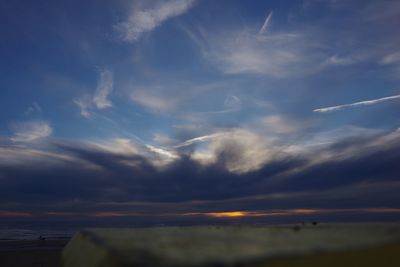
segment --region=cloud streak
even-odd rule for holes
[[[156,28],[160,26],[166,21],[172,18],[183,14],[187,12],[193,5],[195,1],[193,0],[170,0],[166,1],[160,1],[156,2],[151,6],[140,7],[136,6],[132,9],[132,11],[127,20],[119,23],[115,25],[115,29],[120,36],[120,38],[124,41],[132,43],[140,39],[143,34],[153,31]]]
[[[74,104],[78,106],[80,110],[81,115],[86,118],[90,118],[92,114],[92,110],[96,108],[99,109],[104,109],[112,107],[112,102],[108,98],[111,93],[112,93],[114,84],[113,79],[113,75],[111,71],[107,69],[105,69],[101,71],[100,70],[99,79],[97,83],[96,89],[93,95],[89,94],[86,94],[74,99],[73,100]]]
[[[203,29],[199,27],[196,29],[185,29],[188,35],[200,48],[204,57],[206,58],[225,74],[235,75],[240,74],[249,74],[264,75],[277,78],[281,78],[296,75],[303,75],[314,72],[322,60],[322,56],[318,48],[321,42],[320,38],[310,31],[303,29],[275,32],[267,31],[268,27],[272,20],[272,11],[267,17],[261,29],[255,26],[250,28],[236,28],[232,30],[218,32],[218,29]]]
[[[170,112],[176,109],[179,101],[175,98],[173,99],[164,95],[164,94],[158,91],[162,90],[158,88],[147,88],[147,90],[143,89],[136,90],[132,92],[130,96],[132,101],[141,106],[153,112]]]
[[[208,141],[221,135],[223,135],[223,133],[215,133],[217,134],[213,134],[197,137],[193,138],[185,141],[175,146],[175,148],[179,148],[183,147],[190,146],[197,143]]]
[[[53,131],[52,127],[47,122],[43,121],[28,121],[24,122],[18,122],[13,124],[12,127],[14,134],[10,139],[14,142],[30,142],[35,141],[39,139],[47,137],[51,135]]]
[[[314,108],[313,112],[324,113],[330,112],[339,111],[346,108],[356,107],[363,106],[372,105],[388,101],[391,101],[396,99],[400,99],[400,95],[396,95],[392,96],[386,97],[370,100],[357,102],[354,103],[341,105],[328,107],[315,109]]]
[[[269,24],[272,17],[273,12],[271,11],[266,18],[263,25],[262,26],[259,31],[259,34],[263,34],[265,33],[267,29]]]
[[[93,101],[96,106],[98,109],[102,109],[107,108],[112,106],[111,102],[108,98],[113,89],[113,74],[108,70],[104,70],[100,72],[100,78],[97,85],[96,90],[93,96]]]

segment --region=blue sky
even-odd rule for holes
[[[1,215],[25,214],[114,212],[101,214],[130,216],[150,203],[157,203],[158,212],[169,202],[174,212],[199,213],[244,210],[253,212],[278,209],[381,209],[397,215],[400,201],[393,189],[400,189],[398,167],[400,140],[400,120],[398,114],[400,106],[400,4],[394,1],[343,1],[339,0],[267,1],[157,0],[151,1],[2,1],[0,5],[0,181],[2,194]],[[209,211],[192,202],[202,201],[212,207]],[[322,205],[315,205],[312,195],[320,195]],[[81,203],[91,208],[79,210],[72,202]],[[109,207],[106,203],[125,203],[124,207]],[[355,192],[351,199],[348,192]]]

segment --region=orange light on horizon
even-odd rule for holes
[[[248,211],[238,210],[234,211],[206,212],[166,213],[149,213],[126,211],[98,211],[90,213],[60,212],[48,212],[42,213],[51,216],[75,216],[79,215],[91,217],[102,218],[122,217],[139,216],[149,216],[153,217],[172,216],[170,217],[179,216],[204,216],[214,218],[230,218],[255,217],[267,217],[282,216],[305,215],[319,214],[342,213],[400,213],[400,208],[375,207],[371,208],[359,208],[325,209],[280,209],[270,210]],[[17,217],[30,217],[38,215],[27,212],[0,211],[0,218]]]
[[[379,213],[395,213],[400,212],[400,208],[351,208],[349,209],[296,209],[280,210],[258,211],[230,211],[216,212],[194,213],[186,213],[181,215],[188,216],[204,216],[218,218],[224,218],[247,217],[279,216],[302,215],[319,214],[349,212],[356,212]]]
[[[250,216],[251,213],[250,212],[240,211],[233,211],[229,212],[220,212],[204,213],[204,215],[211,217],[221,218],[222,217],[241,217]]]
[[[282,210],[260,211],[238,211],[220,212],[202,213],[192,214],[195,215],[204,215],[209,217],[222,218],[246,217],[252,217],[273,216],[284,216],[302,214],[311,214],[320,213],[321,211],[322,210],[314,209],[293,209],[291,210]]]

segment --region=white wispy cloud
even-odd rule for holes
[[[225,110],[240,110],[242,107],[242,102],[238,96],[234,95],[229,95],[225,98],[224,102],[224,106]]]
[[[95,108],[99,109],[103,109],[108,108],[112,106],[112,102],[108,98],[113,90],[113,73],[109,70],[105,69],[100,72],[99,79],[97,83],[96,89],[93,95],[87,94],[81,96],[74,99],[73,98],[73,102],[79,107],[81,115],[86,118],[90,118],[92,114],[92,110]]]
[[[325,66],[330,66],[334,65],[339,66],[343,66],[355,64],[360,62],[366,59],[366,56],[357,54],[353,54],[353,55],[342,56],[338,55],[334,55],[330,57],[324,62],[322,63],[322,67]]]
[[[177,140],[168,136],[168,135],[161,133],[158,132],[153,134],[153,141],[159,144],[164,145],[172,145],[177,143]]]
[[[91,96],[86,94],[80,97],[73,99],[73,102],[79,107],[81,115],[86,118],[90,118],[91,115],[90,110],[92,107],[92,100]]]
[[[380,64],[385,65],[390,65],[393,69],[392,71],[393,75],[396,79],[400,79],[400,51],[395,51],[397,52],[393,52],[386,55],[380,60]]]
[[[29,115],[35,113],[42,113],[42,109],[40,105],[36,102],[33,102],[32,105],[29,106],[27,110],[26,110],[24,114],[27,115]]]
[[[297,35],[288,34],[263,36],[263,38],[259,38],[251,33],[243,32],[237,35],[230,41],[226,40],[216,46],[216,57],[218,66],[227,74],[235,74],[246,73],[263,74],[275,77],[283,77],[288,76],[291,72],[290,68],[303,60],[302,55],[298,46],[293,46],[292,44],[300,41],[301,37]]]
[[[125,138],[115,138],[111,139],[99,139],[82,143],[92,149],[103,151],[114,154],[118,155],[122,155],[129,156],[139,155],[145,158],[156,167],[165,167],[170,163],[180,158],[177,152],[171,149],[166,149],[166,148],[148,144],[144,143],[142,140]],[[136,163],[133,161],[126,161],[122,160],[121,162],[127,165],[135,166]]]
[[[304,128],[308,126],[309,122],[295,120],[284,116],[278,115],[272,115],[261,118],[260,125],[264,132],[267,132],[270,134],[276,134],[280,135],[285,134],[290,134],[294,133],[299,132]]]
[[[295,75],[304,75],[304,73],[313,73],[322,60],[326,60],[314,49],[319,45],[320,40],[309,30],[300,29],[296,31],[285,31],[275,32],[267,30],[272,20],[272,12],[267,17],[261,29],[249,27],[245,28],[237,28],[232,30],[204,29],[200,27],[194,28],[183,28],[188,35],[201,50],[204,57],[210,61],[223,72],[227,74],[250,74],[265,75],[280,78]]]
[[[113,88],[113,74],[108,70],[104,70],[100,72],[100,78],[97,85],[96,90],[93,97],[93,101],[98,109],[102,109],[113,106],[111,102],[108,98],[109,94],[112,92]]]
[[[49,123],[45,121],[27,121],[23,122],[19,122],[12,124],[11,128],[15,134],[11,137],[11,141],[16,142],[30,142],[43,138],[50,136],[52,134],[53,130]]]
[[[150,89],[144,90],[145,89],[135,90],[131,95],[131,99],[136,103],[152,111],[158,112],[163,111],[171,111],[175,109],[179,101],[175,98],[165,97],[164,98],[163,93],[159,92],[160,90],[152,88],[148,88]]]
[[[153,30],[169,19],[186,13],[194,4],[195,0],[170,0],[166,1],[153,1],[145,2],[146,5],[139,6],[137,5],[132,8],[132,11],[127,20],[119,23],[115,25],[115,29],[119,34],[121,39],[127,42],[135,42],[145,33]],[[152,4],[149,6],[149,2]]]
[[[189,146],[194,144],[197,143],[208,141],[221,135],[225,133],[215,133],[217,134],[213,134],[196,137],[185,141],[175,146],[175,148],[179,148]]]
[[[263,25],[262,26],[259,31],[259,34],[263,34],[265,33],[267,29],[272,16],[273,12],[271,11],[266,18]]]
[[[194,160],[206,165],[215,163],[223,155],[223,162],[229,171],[237,173],[244,173],[250,171],[259,169],[264,163],[272,158],[276,154],[278,150],[268,138],[255,132],[241,128],[231,129],[210,135],[198,137],[187,141],[182,144],[189,145],[198,142],[205,142],[204,146],[195,149],[191,156]],[[282,153],[283,149],[279,149],[280,153]]]
[[[400,78],[400,57],[398,50],[400,39],[395,24],[399,22],[398,9],[399,4],[388,5],[384,0],[362,4],[358,13],[351,12],[340,20],[333,16],[315,20],[311,24],[309,19],[304,20],[311,10],[307,9],[290,12],[292,17],[287,24],[282,24],[275,28],[270,27],[276,18],[276,13],[269,12],[263,21],[256,25],[243,25],[238,22],[239,27],[220,28],[215,24],[208,28],[204,23],[200,26],[182,26],[188,35],[201,50],[203,56],[225,74],[253,74],[270,76],[280,78],[306,76],[337,67],[361,70],[365,62],[372,63],[391,64],[396,78]],[[336,7],[347,9],[355,3],[343,5],[338,4],[347,1],[334,1]],[[383,45],[376,45],[370,42],[371,35]],[[332,1],[321,1],[326,4]]]
[[[113,138],[115,139],[105,140],[95,140],[88,142],[89,145],[93,147],[109,152],[117,154],[132,155],[138,154],[140,150],[139,146],[134,140],[125,138]]]
[[[379,103],[396,99],[400,99],[400,95],[395,95],[393,96],[385,97],[377,99],[370,100],[357,102],[354,103],[341,105],[328,107],[315,109],[312,111],[316,112],[320,112],[321,113],[338,111],[345,108],[361,106],[369,105],[373,105]]]
[[[24,146],[10,146],[8,147],[0,147],[0,166],[13,165],[28,166],[37,165],[35,166],[54,165],[59,164],[65,162],[72,162],[77,165],[73,166],[83,165],[82,163],[88,164],[81,159],[76,160],[75,158],[69,155],[57,152],[42,150],[44,149],[37,149],[31,148]]]
[[[158,147],[157,147],[150,145],[146,145],[146,146],[150,151],[155,153],[163,157],[165,157],[169,159],[178,159],[179,157],[179,156],[175,154],[175,153],[165,149]]]
[[[391,64],[400,63],[400,52],[394,52],[396,53],[392,53],[385,56],[381,61],[382,64]]]
[[[223,109],[214,110],[208,111],[203,111],[188,113],[186,114],[186,118],[188,118],[188,116],[196,117],[198,115],[203,115],[222,114],[234,112],[238,112],[238,111],[242,110],[242,102],[239,97],[238,97],[234,95],[228,95],[225,99],[223,103]]]

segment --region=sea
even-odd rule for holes
[[[154,227],[177,226],[187,226],[212,225],[216,226],[231,225],[265,225],[288,224],[292,225],[302,223],[309,223],[315,221],[322,223],[335,222],[395,222],[400,223],[400,213],[392,214],[379,214],[379,217],[374,214],[348,214],[322,217],[314,215],[306,216],[297,216],[289,218],[258,218],[228,219],[222,220],[218,219],[202,221],[201,220],[175,221],[149,221],[139,220],[138,218],[126,219],[83,220],[74,221],[62,220],[55,220],[51,221],[45,220],[15,220],[0,218],[0,240],[37,240],[41,237],[50,240],[67,240],[80,230],[90,228],[133,228]]]
[[[51,240],[66,240],[70,239],[73,235],[75,231],[71,230],[72,231],[64,230],[60,231],[44,229],[34,229],[36,230],[30,229],[11,228],[9,229],[5,228],[0,230],[0,240],[38,240],[40,237]]]

